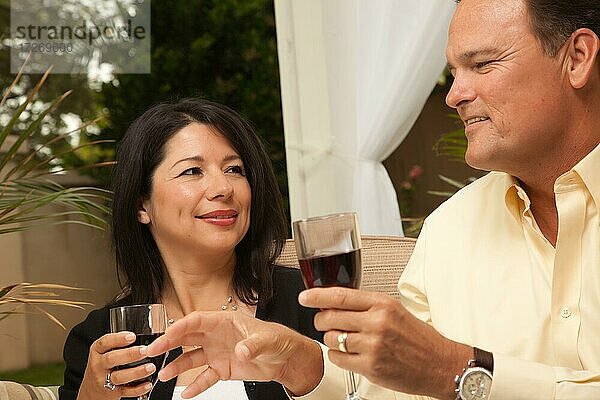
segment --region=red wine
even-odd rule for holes
[[[133,368],[148,363],[152,363],[156,366],[156,371],[152,375],[142,379],[128,383],[124,386],[135,386],[142,383],[147,382],[155,383],[158,373],[162,367],[166,354],[162,354],[155,357],[150,357],[124,365],[117,367],[117,369]],[[138,346],[146,346],[152,343],[156,339],[164,333],[156,333],[154,334],[137,334],[136,339],[134,343],[127,347]]]
[[[301,270],[304,283],[307,288],[319,286],[342,286],[356,288],[360,281],[360,266],[361,254],[360,249],[346,253],[322,256],[299,260]]]

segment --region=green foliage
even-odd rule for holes
[[[96,93],[88,85],[88,77],[84,74],[77,75],[67,74],[54,74],[52,78],[45,80],[43,90],[36,91],[34,100],[28,104],[27,108],[13,128],[11,135],[15,135],[27,128],[31,122],[40,116],[40,111],[44,109],[58,98],[63,97],[60,101],[61,109],[69,111],[64,113],[57,112],[49,113],[38,121],[39,125],[35,133],[28,138],[30,145],[34,146],[45,139],[39,135],[55,135],[66,132],[66,127],[62,118],[66,115],[74,116],[82,120],[92,120],[103,113],[96,105]],[[114,145],[107,144],[101,145],[88,145],[98,139],[93,136],[106,122],[99,120],[88,124],[81,129],[70,133],[64,140],[55,141],[52,147],[48,149],[58,156],[50,162],[54,165],[59,164],[68,169],[80,169],[83,174],[104,176],[108,175],[108,169],[101,172],[97,169],[83,169],[88,166],[114,159]],[[0,88],[11,86],[16,75],[10,73],[10,2],[6,0],[0,0]],[[0,109],[0,122],[5,117],[6,113],[13,113],[18,107],[19,96],[31,90],[38,81],[42,78],[42,74],[32,74],[21,76],[17,85],[13,87],[13,98],[9,98]],[[79,151],[73,151],[73,142],[78,142],[80,147]]]
[[[25,112],[30,109],[50,71],[47,71],[12,114],[7,124],[0,128],[0,234],[19,231],[42,225],[74,223],[100,228],[104,228],[106,224],[103,217],[108,214],[108,192],[94,187],[82,187],[66,188],[56,183],[51,177],[66,171],[59,164],[55,145],[67,139],[68,135],[55,135],[39,136],[38,130],[43,120],[54,111],[69,93],[65,93],[50,103],[37,115],[27,121],[22,129],[16,131],[17,124]],[[12,90],[19,85],[20,73],[5,91],[0,104],[0,109],[12,95]],[[45,207],[51,204],[63,206],[63,211],[50,212]],[[65,156],[73,153],[78,149],[68,146],[67,150],[57,154]]]
[[[432,190],[428,191],[429,194],[442,197],[446,197],[448,198],[452,196],[457,190],[459,190],[468,184],[471,180],[464,183],[447,177],[442,175],[438,175],[438,178],[452,187],[452,191],[436,191]]]
[[[108,124],[102,131],[101,138],[120,139],[131,122],[151,105],[160,101],[179,99],[192,96],[203,97],[223,103],[240,112],[254,123],[267,148],[275,167],[282,193],[287,193],[282,121],[273,2],[269,0],[163,0],[152,2],[151,17],[152,62],[150,75],[120,75],[113,81],[104,85],[99,96],[99,103],[109,111]]]
[[[464,128],[462,127],[453,131],[442,134],[438,140],[434,145],[434,150],[438,156],[446,156],[452,161],[464,163],[468,143],[465,134]],[[438,178],[450,186],[451,190],[432,190],[428,191],[428,194],[447,198],[451,197],[454,193],[475,180],[475,177],[468,178],[465,182],[461,182],[442,175],[438,175]],[[449,115],[449,117],[460,121],[460,117],[456,114]]]
[[[70,94],[67,92],[47,104],[42,103],[40,112],[34,115],[30,112],[50,71],[49,69],[25,97],[14,93],[19,90],[20,72],[6,89],[0,103],[0,108],[8,117],[7,123],[0,128],[0,234],[12,233],[45,225],[66,224],[80,224],[102,229],[106,226],[105,218],[109,211],[107,206],[109,198],[108,191],[93,187],[64,187],[55,181],[58,174],[65,172],[59,158],[75,153],[78,149],[69,146],[63,151],[57,151],[57,145],[68,139],[69,133],[40,135],[39,130],[43,122],[60,104]],[[78,289],[69,286],[49,284],[32,284],[24,282],[0,288],[0,320],[15,314],[21,314],[19,306],[29,306],[63,328],[59,320],[42,307],[49,305],[80,308],[89,303],[60,299],[56,291]],[[18,105],[14,110],[3,106],[11,100]],[[51,211],[46,207],[60,205],[59,211]]]
[[[467,145],[467,141],[463,127],[462,127],[453,131],[442,134],[434,145],[434,152],[438,155],[448,156],[451,161],[464,162]],[[461,121],[460,120],[460,116],[453,114],[448,117]]]
[[[14,381],[15,382],[24,383],[36,386],[58,386],[63,384],[65,366],[63,362],[36,366],[22,370],[5,372],[0,373],[0,380]]]

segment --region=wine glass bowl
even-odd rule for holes
[[[142,304],[138,305],[134,305],[111,308],[109,312],[109,322],[111,334],[122,331],[128,331],[133,332],[136,336],[136,340],[128,347],[135,346],[146,346],[165,333],[167,325],[166,311],[163,304]],[[148,363],[153,363],[156,368],[154,373],[146,378],[134,381],[127,384],[124,386],[135,386],[146,381],[152,383],[153,388],[157,381],[158,373],[164,365],[168,353],[157,356],[145,358],[141,360],[117,367],[116,369],[120,369],[131,368]],[[149,399],[150,394],[138,397],[139,400],[144,400]]]
[[[346,213],[344,214],[335,214],[296,221],[293,223],[296,251],[304,282],[307,288],[318,287],[340,286],[358,288],[361,277],[361,245],[356,213]]]
[[[359,288],[361,277],[361,243],[358,225],[358,218],[356,213],[342,213],[304,219],[293,222],[294,241],[303,281],[307,288],[318,287],[341,286],[353,288]],[[362,400],[357,392],[353,373],[345,370],[346,400]]]

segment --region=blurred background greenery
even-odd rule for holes
[[[105,139],[119,140],[130,123],[153,103],[195,96],[204,97],[226,104],[244,115],[255,125],[266,146],[275,167],[280,189],[287,203],[287,185],[275,28],[273,0],[162,0],[151,2],[151,74],[89,75],[51,75],[37,101],[46,102],[69,90],[74,91],[62,104],[58,117],[46,120],[40,132],[45,135],[57,134],[100,116],[101,120],[81,131],[71,144],[75,146],[92,140]],[[0,0],[0,38],[4,38],[0,50],[0,84],[5,88],[15,76],[9,73],[10,0]],[[59,161],[68,168],[114,159],[115,146],[111,143],[84,149]],[[108,184],[110,172],[108,168],[84,171],[104,184]],[[19,90],[25,92],[40,76],[24,76],[24,84]],[[0,109],[0,125],[3,117],[7,110]],[[17,101],[5,105],[16,109]],[[81,8],[93,7],[82,3]]]
[[[44,365],[36,366],[22,370],[0,373],[0,380],[6,380],[30,384],[36,386],[58,386],[63,383],[64,363],[53,363]]]

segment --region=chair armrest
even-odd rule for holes
[[[17,400],[58,400],[58,387],[54,386],[50,387],[45,387],[41,386],[37,387],[10,381],[0,381],[0,399]]]

